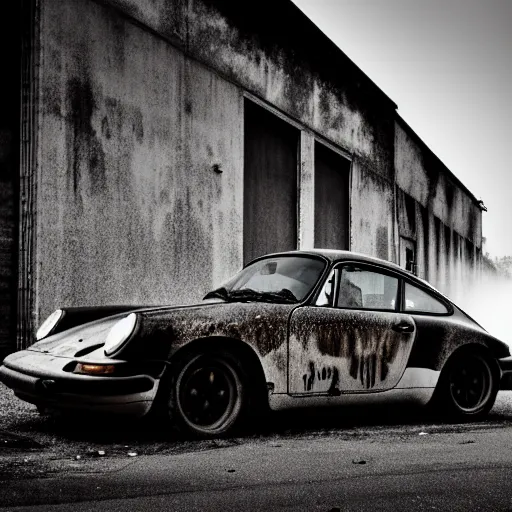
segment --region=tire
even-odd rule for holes
[[[436,412],[447,418],[475,420],[483,418],[493,407],[498,390],[498,379],[494,367],[493,360],[482,351],[463,351],[449,360],[442,372],[439,383],[436,389],[433,402]]]
[[[166,415],[182,432],[191,434],[196,437],[208,438],[219,437],[232,433],[241,422],[246,403],[246,394],[243,373],[238,362],[228,354],[223,352],[212,351],[193,355],[176,365],[176,369],[172,372],[167,392]]]
[[[52,413],[51,412],[46,406],[41,405],[37,405],[37,412],[38,412],[40,416],[48,416]]]

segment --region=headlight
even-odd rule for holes
[[[45,320],[39,328],[36,333],[36,338],[38,341],[46,337],[53,331],[64,315],[64,311],[61,309],[57,309]]]
[[[120,348],[131,335],[136,327],[137,316],[135,313],[131,313],[126,317],[116,323],[111,329],[107,337],[104,347],[105,354],[110,355]]]

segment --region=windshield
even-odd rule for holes
[[[209,293],[205,298],[218,297],[232,301],[252,301],[285,302],[292,303],[301,301],[311,292],[321,275],[326,265],[321,259],[299,256],[281,256],[257,261],[242,270],[221,287]]]

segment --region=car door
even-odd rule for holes
[[[394,387],[402,376],[410,354],[416,330],[412,316],[398,311],[400,292],[400,277],[376,265],[346,262],[335,266],[328,277],[314,305],[299,307],[291,314],[289,332],[288,387],[290,394],[321,394],[338,395],[342,393],[382,391]]]

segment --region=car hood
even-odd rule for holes
[[[88,353],[102,346],[112,326],[120,319],[127,315],[125,313],[81,325],[48,337],[30,346],[28,350],[47,353],[57,356],[70,357],[77,357],[81,354]]]
[[[31,345],[27,350],[50,353],[56,356],[73,357],[79,357],[75,354],[89,353],[96,348],[103,346],[109,331],[115,323],[132,312],[138,313],[162,310],[183,309],[195,306],[134,306],[132,310],[127,310],[92,321],[86,322],[81,324],[57,333]],[[103,306],[86,308],[90,311],[96,310],[101,311]],[[215,299],[205,301],[205,305],[222,301]]]

